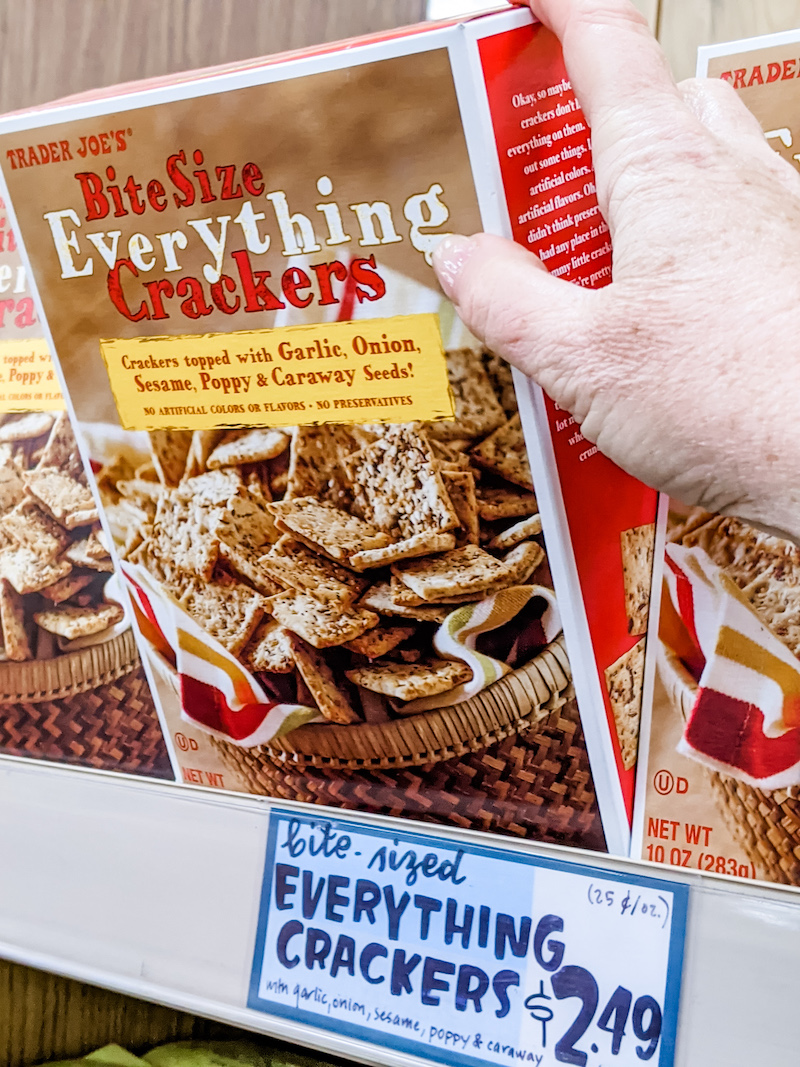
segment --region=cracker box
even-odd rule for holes
[[[663,563],[663,583],[653,661],[658,669],[651,699],[648,692],[633,849],[644,858],[681,867],[800,886],[800,725],[796,710],[800,688],[800,548],[737,520],[686,508],[674,501],[663,501],[667,536],[657,555]],[[768,142],[788,162],[800,168],[800,123],[797,116],[800,34],[793,32],[701,49],[699,73],[728,81],[761,124]]]
[[[628,848],[656,503],[655,494],[619,471],[582,437],[574,421],[469,334],[436,284],[430,256],[444,234],[485,229],[512,236],[537,253],[557,276],[591,287],[611,280],[610,242],[592,181],[590,136],[566,75],[557,41],[524,11],[508,10],[124,88],[3,120],[0,130],[2,168],[104,511],[104,523],[131,595],[143,655],[182,782],[398,814],[623,852]]]
[[[27,269],[22,262],[4,204],[0,200],[0,630],[0,754],[62,762],[82,767],[172,778],[170,761],[137,650],[121,574],[116,571],[99,520],[98,505],[90,487],[36,307]]]

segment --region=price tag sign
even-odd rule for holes
[[[688,886],[513,851],[475,846],[402,829],[396,830],[275,810],[271,813],[263,888],[248,1004],[252,1008],[441,1063],[473,1065],[521,1063],[544,1067],[562,1064],[629,1067],[649,1062],[664,1067],[673,1063],[688,896]]]

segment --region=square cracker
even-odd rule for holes
[[[93,581],[94,576],[76,574],[74,572],[46,587],[39,592],[54,604],[59,604],[69,599],[78,593]]]
[[[537,501],[533,492],[524,492],[517,488],[509,485],[505,487],[486,487],[482,486],[476,489],[478,511],[481,519],[489,522],[502,519],[529,516],[537,514],[539,510]]]
[[[243,659],[254,670],[264,672],[286,674],[295,669],[295,661],[289,633],[272,618],[260,623],[243,653]]]
[[[21,476],[16,467],[10,464],[0,465],[0,512],[5,513],[14,508],[25,496],[25,486]]]
[[[186,502],[202,504],[207,507],[225,507],[244,485],[239,469],[220,469],[212,471],[208,471],[184,480],[176,490],[177,498]]]
[[[449,497],[460,523],[461,530],[456,532],[456,541],[457,547],[462,547],[465,543],[478,544],[480,532],[479,527],[479,519],[474,474],[470,471],[442,471],[442,475]]]
[[[490,540],[488,547],[495,549],[504,549],[511,548],[524,541],[542,533],[541,515],[537,514],[525,518],[502,531]]]
[[[15,415],[8,418],[0,425],[0,442],[18,442],[37,438],[50,431],[55,421],[55,415],[44,412],[30,412],[22,415]]]
[[[424,532],[398,541],[384,548],[370,549],[355,553],[350,557],[349,565],[358,571],[387,566],[398,561],[446,551],[456,547],[456,539],[453,533],[436,534]]]
[[[408,618],[423,622],[443,623],[450,611],[443,606],[416,602],[414,605],[397,602],[394,598],[391,585],[388,581],[381,581],[370,587],[360,600],[359,604],[369,609],[384,615]]]
[[[52,427],[50,435],[39,459],[37,465],[39,469],[56,468],[75,477],[79,477],[83,472],[83,465],[69,418],[66,412],[60,412]]]
[[[180,604],[199,625],[233,655],[237,655],[246,645],[265,613],[267,602],[266,598],[243,583],[225,574],[221,574],[212,581],[202,581],[194,577],[179,599]]]
[[[379,619],[376,614],[359,605],[345,608],[338,605],[322,604],[312,596],[291,590],[268,599],[268,610],[283,627],[299,635],[316,648],[333,647],[354,639],[377,624]]]
[[[69,475],[54,469],[28,471],[23,474],[23,480],[29,493],[36,497],[46,511],[60,524],[70,530],[96,522],[99,518],[96,505],[89,489]]]
[[[483,363],[481,353],[466,348],[448,351],[446,355],[448,378],[454,401],[454,419],[425,424],[430,437],[445,440],[469,438],[487,435],[506,422],[506,417]]]
[[[416,627],[410,626],[388,626],[380,624],[362,635],[346,643],[345,647],[351,651],[371,659],[377,658],[387,653],[412,636],[416,631]]]
[[[435,557],[392,565],[392,572],[415,593],[427,602],[435,602],[443,597],[481,592],[505,576],[505,569],[502,563],[479,547],[470,544]]]
[[[352,502],[351,480],[343,465],[344,458],[361,447],[362,443],[354,437],[349,427],[336,425],[298,426],[292,441],[286,491],[286,499],[310,497],[347,509]]]
[[[35,500],[27,498],[15,506],[0,522],[0,529],[18,545],[29,548],[43,559],[50,561],[54,560],[70,542],[70,535],[49,515],[42,511]]]
[[[279,529],[290,534],[296,539],[337,562],[347,563],[352,555],[359,551],[384,547],[390,543],[391,538],[371,523],[350,515],[330,504],[320,503],[315,499],[307,497],[267,504],[267,510],[274,516]]]
[[[153,529],[147,544],[147,554],[158,560],[164,573],[177,580],[184,576],[196,575],[205,580],[210,578],[220,553],[220,529],[225,519],[231,520],[233,502],[245,496],[246,492],[240,473],[236,471],[212,471],[184,480],[178,488],[170,491],[159,491],[159,501],[153,524]]]
[[[350,607],[367,586],[367,581],[329,559],[318,555],[299,542],[295,541],[288,535],[284,535],[271,549],[268,554],[261,556],[259,564],[263,571],[280,586],[287,587],[312,595],[322,603]]]
[[[655,533],[655,524],[651,523],[624,530],[620,535],[626,613],[628,620],[628,631],[633,635],[642,635],[647,629],[653,564]]]
[[[471,452],[472,457],[477,464],[504,479],[533,492],[532,477],[519,414],[518,413],[496,430]]]
[[[369,690],[401,700],[408,701],[445,692],[471,679],[473,670],[464,663],[459,661],[433,659],[425,663],[410,664],[389,662],[371,664],[345,671],[349,680]]]
[[[0,620],[2,624],[3,643],[5,648],[6,656],[13,661],[23,661],[33,659],[33,654],[26,625],[24,603],[23,597],[6,581],[2,580],[0,584]]]
[[[289,637],[292,647],[297,668],[323,716],[330,721],[344,726],[360,721],[360,716],[353,708],[347,693],[336,681],[333,671],[321,653],[295,633],[290,633]]]
[[[641,712],[645,648],[645,641],[641,640],[604,671],[605,679],[614,718],[624,769],[631,770],[636,763]]]
[[[184,476],[187,459],[192,442],[192,432],[179,430],[151,430],[149,435],[154,467],[161,484],[169,488],[177,487]]]
[[[197,576],[204,580],[210,579],[220,552],[219,528],[222,518],[221,509],[207,508],[198,503],[183,502],[171,494],[164,497],[159,505],[151,534],[147,542],[148,554],[160,560],[166,573],[178,576]]]
[[[98,537],[97,533],[94,529],[88,537],[72,543],[64,553],[64,558],[74,565],[100,571],[113,572],[113,562]]]
[[[65,605],[40,612],[34,613],[34,620],[44,630],[70,640],[98,634],[119,622],[124,618],[124,611],[119,604],[109,602],[95,606],[82,607]]]
[[[38,591],[51,585],[71,572],[72,568],[70,561],[63,558],[51,562],[43,560],[39,555],[27,548],[19,547],[10,547],[0,550],[0,577],[5,579],[20,593],[24,594]]]
[[[462,440],[444,441],[428,436],[432,455],[437,460],[440,471],[465,471],[470,469],[470,460],[465,451],[471,444],[471,440]]]
[[[502,563],[505,573],[503,583],[496,588],[501,588],[513,585],[524,584],[531,576],[536,569],[545,559],[545,551],[537,542],[525,541],[512,548],[504,557]]]
[[[219,541],[219,554],[237,574],[248,581],[260,592],[267,596],[280,592],[281,586],[273,581],[260,562],[265,552],[279,537],[272,516],[265,510],[263,497],[260,492],[244,488],[232,498],[228,507],[224,509],[214,529]]]
[[[424,605],[431,608],[422,598],[417,595],[393,574],[391,578],[391,596],[394,603],[399,606],[412,608]],[[465,595],[443,596],[437,601],[437,605],[453,604],[453,605],[472,602],[476,600],[476,594],[467,594]]]
[[[288,447],[290,439],[286,433],[276,429],[266,428],[256,428],[249,430],[239,430],[229,431],[210,453],[207,459],[207,468],[211,470],[248,463],[264,462],[277,457]]]
[[[390,580],[391,597],[393,602],[397,605],[403,607],[417,607],[425,604],[424,599],[420,597],[401,581],[396,575],[392,574]]]
[[[409,538],[421,533],[444,533],[459,526],[458,518],[449,499],[439,468],[424,431],[411,426],[394,425],[387,427],[385,435],[367,447],[347,457],[345,465],[353,483],[354,506],[366,520],[397,538]]]
[[[468,545],[463,549],[429,561],[420,561],[432,564],[443,561],[442,566],[420,567],[417,574],[402,573],[402,564],[393,569],[393,576],[398,577],[414,593],[425,598],[426,603],[455,605],[482,600],[503,589],[525,583],[545,558],[545,552],[538,543],[529,541],[517,545],[500,561],[482,549]],[[408,605],[408,600],[392,591],[393,601]],[[447,589],[451,575],[454,579]]]

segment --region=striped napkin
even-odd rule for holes
[[[143,567],[125,561],[122,570],[128,582],[140,630],[157,652],[173,665],[178,674],[181,699],[181,718],[210,734],[243,747],[255,747],[320,718],[318,710],[295,704],[275,703],[255,678],[218,642],[211,637],[172,599],[168,597]]]
[[[403,713],[418,712],[452,705],[472,697],[523,662],[527,662],[534,654],[556,637],[562,628],[554,593],[549,589],[536,585],[508,587],[482,601],[461,606],[451,613],[437,631],[433,642],[435,650],[444,658],[463,660],[473,671],[471,680],[443,693],[403,704]],[[501,659],[488,653],[490,648],[497,648],[505,633],[508,644]],[[493,642],[489,644],[488,635],[492,636]]]
[[[273,701],[254,675],[202,629],[172,598],[168,597],[143,567],[126,562],[122,567],[130,589],[140,631],[157,652],[172,665],[179,677],[182,718],[205,732],[242,747],[262,745],[304,724],[324,721],[316,708]],[[417,712],[450,705],[472,696],[530,658],[562,630],[553,591],[540,586],[530,585],[507,588],[480,602],[455,607],[436,633],[433,645],[441,656],[466,662],[473,670],[472,680],[445,693],[405,704],[404,711]]]
[[[778,789],[800,784],[800,662],[780,639],[764,624],[739,587],[698,547],[667,545],[665,575],[666,593],[660,628],[662,641],[681,661],[699,685],[678,751],[716,770],[762,789]]]

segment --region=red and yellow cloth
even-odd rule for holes
[[[674,544],[666,546],[665,593],[659,630],[664,645],[674,653],[698,684],[696,696],[678,749],[682,753],[714,769],[762,789],[779,789],[800,783],[800,660],[762,621],[739,587],[711,560],[703,549]]]

